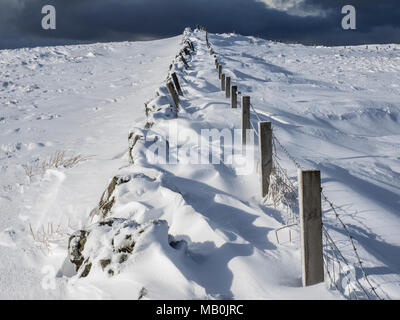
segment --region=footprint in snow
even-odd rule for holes
[[[19,142],[17,143],[3,144],[0,146],[0,150],[1,150],[7,153],[13,153],[22,149],[23,144]]]
[[[37,117],[36,116],[36,120],[51,120],[61,117],[60,115],[41,115]]]
[[[10,247],[15,247],[16,233],[14,230],[10,229],[7,229],[0,233],[0,244],[1,246]]]

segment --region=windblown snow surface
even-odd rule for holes
[[[213,58],[207,49],[204,31],[195,30],[184,34],[195,46],[187,70],[176,55],[182,47],[182,37],[146,42],[118,43],[11,50],[0,50],[0,298],[11,299],[301,299],[350,299],[345,290],[335,290],[327,274],[325,283],[305,288],[301,285],[301,260],[298,227],[294,227],[290,243],[287,228],[279,232],[279,243],[274,232],[285,223],[286,209],[263,200],[260,194],[257,145],[255,149],[255,169],[245,174],[239,174],[240,170],[235,164],[154,164],[145,152],[164,139],[172,126],[187,134],[185,141],[169,141],[169,151],[182,147],[188,150],[197,150],[201,129],[238,129],[241,125],[241,109],[232,109],[221,89]],[[312,47],[279,43],[233,34],[210,35],[210,41],[225,72],[243,95],[249,95],[261,120],[272,122],[275,135],[302,167],[321,169],[323,193],[336,205],[353,238],[367,275],[381,298],[400,299],[400,142],[400,107],[399,102],[400,46]],[[352,249],[342,229],[338,227],[333,213],[324,203],[323,222],[354,269],[354,278],[367,287]],[[171,61],[181,83],[184,95],[177,116],[165,86],[165,81]],[[57,151],[65,151],[65,158],[82,154],[83,160],[71,166],[42,166]],[[294,184],[298,173],[291,159],[277,148],[280,163]],[[253,111],[250,119],[256,127],[258,119]],[[79,262],[79,270],[72,262]]]

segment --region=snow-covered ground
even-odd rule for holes
[[[127,149],[128,131],[132,125],[144,118],[143,103],[154,91],[165,76],[169,65],[178,49],[181,36],[170,39],[151,42],[118,43],[12,50],[0,51],[1,106],[0,117],[0,162],[1,166],[0,217],[0,284],[0,298],[32,298],[63,297],[64,293],[42,289],[41,280],[47,273],[41,274],[42,267],[47,264],[47,259],[58,261],[64,255],[68,239],[67,233],[85,223],[90,211],[97,202],[110,177],[125,161],[124,155]],[[41,163],[49,159],[58,150],[67,152],[66,157],[74,155],[93,156],[90,160],[68,170],[50,170],[42,177]],[[52,244],[51,255],[45,250],[38,250],[32,239],[29,224],[31,222],[34,233],[51,223],[55,231],[60,224],[61,235],[51,235],[55,239],[60,238],[59,242]],[[33,166],[35,175],[29,180],[22,165]]]
[[[307,288],[301,288],[300,252],[296,228],[292,242],[276,242],[275,231],[284,222],[285,210],[261,199],[257,168],[242,176],[236,164],[153,164],[146,153],[157,137],[162,142],[172,126],[188,133],[186,141],[169,142],[170,151],[183,146],[188,150],[197,150],[200,129],[240,129],[240,108],[232,110],[220,87],[213,56],[208,53],[203,30],[187,34],[196,49],[186,70],[175,56],[182,47],[181,37],[149,42],[117,43],[0,51],[0,185],[0,298],[27,298],[218,299],[342,299],[342,295],[325,283]],[[304,168],[320,168],[324,193],[342,210],[341,215],[353,236],[366,271],[382,298],[400,299],[400,219],[399,215],[400,201],[400,106],[398,101],[400,58],[400,45],[325,48],[283,44],[232,34],[210,35],[210,40],[219,60],[242,94],[249,94],[261,120],[272,122],[276,136]],[[178,117],[174,118],[164,81],[172,59],[184,92]],[[42,166],[57,150],[66,151],[65,158],[81,154],[81,161],[69,168]],[[69,260],[68,243],[71,234],[70,250],[81,243],[85,260],[77,273]],[[331,210],[324,210],[324,223],[340,243],[343,233],[337,228]],[[279,150],[280,163],[294,181],[297,174],[292,161]],[[352,265],[357,263],[348,244],[343,241],[341,248]],[[96,209],[103,193],[108,188],[101,199],[111,204],[110,210]],[[128,152],[128,132],[131,138],[132,152]],[[364,284],[359,268],[355,276]],[[150,110],[146,118],[144,102]],[[252,124],[258,124],[253,111]]]

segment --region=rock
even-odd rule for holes
[[[92,263],[86,263],[83,271],[80,276],[81,278],[86,277],[87,277],[91,269],[92,265]]]
[[[70,237],[68,246],[70,261],[74,264],[78,277],[82,278],[86,277],[95,269],[105,272],[110,276],[117,274],[124,268],[129,258],[135,251],[135,246],[139,238],[142,237],[151,226],[160,224],[161,222],[157,220],[141,225],[132,220],[121,218],[109,218],[92,225],[86,230],[81,230],[76,232]],[[116,184],[120,181],[127,181],[123,179],[117,181]]]
[[[101,259],[100,261],[100,265],[101,265],[103,272],[105,268],[111,263],[111,259]]]
[[[78,271],[84,261],[84,256],[83,258],[82,252],[85,246],[89,232],[88,232],[84,230],[81,230],[76,232],[69,238],[68,249],[69,254],[70,258],[70,261],[75,265],[76,271]]]
[[[128,256],[127,254],[123,254],[120,256],[119,263],[121,264],[128,260]]]
[[[130,177],[126,177],[116,176],[111,180],[107,188],[102,195],[101,199],[97,208],[96,213],[101,213],[101,214],[103,218],[107,217],[112,208],[115,203],[115,197],[112,196],[115,189],[117,185],[120,185],[126,183],[130,181]]]

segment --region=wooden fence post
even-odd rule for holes
[[[179,109],[179,98],[176,92],[175,91],[174,86],[172,82],[168,82],[166,86],[174,102],[177,109]]]
[[[320,171],[316,170],[312,171],[306,171],[298,170],[299,188],[299,200],[300,212],[301,234],[302,260],[302,278],[303,286],[309,286],[317,284],[324,281],[324,268],[322,244],[322,220],[321,197],[321,182]]]
[[[181,60],[182,60],[186,68],[190,67],[189,66],[186,60],[182,54],[181,52],[180,54]]]
[[[237,86],[231,86],[231,108],[237,108]]]
[[[225,74],[222,74],[221,77],[221,91],[225,91]]]
[[[219,79],[221,79],[222,73],[222,65],[218,64],[218,67]]]
[[[194,47],[192,42],[188,40],[185,41],[185,42],[189,47],[192,51],[194,51]]]
[[[179,82],[178,78],[175,72],[172,73],[172,78],[176,89],[179,95],[182,96],[183,96],[183,93],[180,85]]]
[[[226,77],[225,84],[225,88],[226,98],[228,99],[230,98],[231,88],[231,77]]]
[[[251,127],[250,120],[250,97],[248,96],[242,96],[242,144],[245,145],[246,145],[247,141],[247,129],[248,131]]]
[[[258,122],[259,136],[260,161],[261,171],[261,194],[263,198],[268,194],[270,182],[270,177],[272,170],[272,129],[271,122]]]

